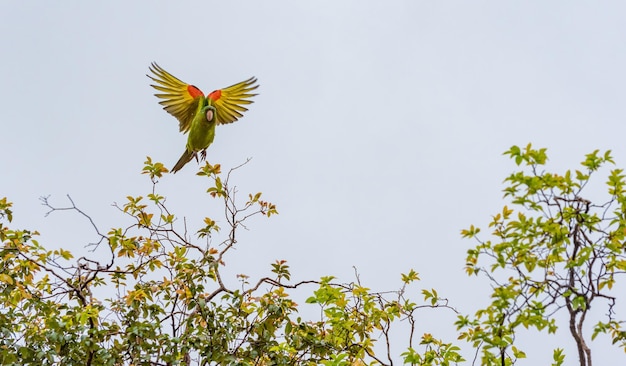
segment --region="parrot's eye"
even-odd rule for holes
[[[207,109],[206,114],[206,119],[209,123],[210,122],[212,121],[214,117],[214,113],[212,109]]]

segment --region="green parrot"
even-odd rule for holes
[[[181,133],[189,133],[185,151],[181,157],[172,169],[172,173],[176,173],[194,157],[198,160],[197,155],[199,151],[203,161],[206,157],[206,150],[214,140],[216,125],[236,122],[248,108],[243,107],[254,102],[249,99],[257,95],[250,92],[258,88],[257,79],[254,77],[228,87],[211,92],[205,97],[202,91],[193,85],[185,83],[175,77],[153,62],[149,69],[155,76],[146,75],[158,85],[150,85],[161,93],[154,95],[163,100],[158,103],[164,105],[163,109],[178,119]]]

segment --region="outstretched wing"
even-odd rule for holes
[[[154,95],[163,100],[158,103],[164,106],[163,109],[178,119],[181,132],[185,133],[189,131],[194,115],[198,109],[198,104],[203,100],[204,96],[201,90],[194,86],[183,82],[167,72],[154,62],[149,69],[155,76],[146,75],[157,84],[151,86],[161,92]]]
[[[207,97],[211,105],[215,107],[216,111],[216,124],[225,124],[237,121],[247,109],[243,106],[254,102],[249,99],[258,94],[250,93],[258,88],[257,79],[253,76],[252,78],[225,88],[211,92]]]

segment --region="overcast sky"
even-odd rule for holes
[[[183,151],[187,137],[178,132],[178,122],[160,108],[145,75],[153,60],[177,77],[208,92],[254,76],[260,81],[259,95],[243,119],[232,125],[219,126],[207,159],[228,169],[252,157],[252,161],[232,177],[242,194],[260,191],[279,207],[279,217],[254,221],[227,263],[234,273],[267,274],[274,259],[288,259],[295,280],[332,274],[351,282],[355,265],[364,283],[377,291],[399,288],[400,273],[414,268],[424,279],[419,286],[434,287],[464,314],[488,303],[488,284],[463,274],[465,251],[474,243],[460,239],[459,230],[473,224],[484,227],[506,202],[502,198],[503,179],[516,168],[502,153],[513,144],[548,148],[551,170],[577,168],[584,155],[596,149],[612,149],[618,166],[625,167],[624,129],[626,72],[626,3],[569,1],[414,1],[124,2],[18,2],[0,1],[0,139],[4,158],[0,180],[0,194],[14,202],[15,226],[41,230],[43,245],[79,248],[91,239],[88,224],[76,216],[61,214],[46,218],[38,197],[48,195],[61,206],[67,193],[105,230],[130,223],[110,205],[124,202],[127,195],[146,195],[152,187],[140,170],[147,155],[171,168]],[[195,176],[198,164],[191,162],[178,174],[165,176],[157,187],[173,211],[200,223],[204,215],[212,215],[216,202],[205,195],[206,180]],[[571,338],[539,337],[531,331],[524,342],[529,359],[518,364],[549,363],[552,347],[568,346],[568,365],[577,360]],[[596,364],[611,364],[625,356],[602,337],[592,345]],[[451,315],[438,327],[424,318],[424,330],[455,341]],[[67,235],[78,227],[80,236]]]

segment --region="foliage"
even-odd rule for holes
[[[608,196],[605,202],[593,203],[586,195],[586,188],[600,168],[614,163],[609,150],[603,154],[597,150],[587,155],[582,163],[582,169],[559,174],[543,171],[547,159],[546,149],[533,149],[530,144],[524,149],[514,146],[504,153],[525,169],[510,175],[506,180],[505,196],[511,200],[512,208],[506,206],[494,216],[489,224],[494,240],[484,240],[479,238],[480,228],[473,226],[462,231],[462,236],[477,239],[478,245],[467,252],[466,271],[468,275],[484,274],[492,284],[491,304],[477,311],[473,317],[459,316],[456,326],[462,331],[461,338],[471,342],[477,350],[482,349],[481,365],[512,365],[518,359],[525,357],[525,352],[515,347],[515,335],[519,326],[553,333],[557,330],[556,314],[566,312],[568,320],[567,326],[577,347],[580,366],[591,365],[591,353],[585,324],[593,304],[603,319],[593,326],[592,339],[600,333],[606,333],[626,351],[626,337],[615,312],[617,300],[613,287],[626,270],[626,196],[623,169],[614,169],[609,172],[606,187]],[[554,365],[562,365],[565,356],[561,348],[554,349]]]
[[[213,364],[264,365],[318,364],[331,365],[391,364],[394,357],[390,345],[390,331],[393,324],[403,320],[408,326],[407,349],[401,356],[406,363],[426,365],[448,365],[463,361],[458,348],[424,333],[418,345],[413,342],[416,326],[414,313],[421,308],[448,307],[435,290],[423,290],[425,303],[417,304],[406,296],[407,287],[420,278],[413,269],[402,276],[401,289],[377,294],[357,281],[338,284],[332,276],[292,283],[289,265],[282,259],[271,264],[271,275],[252,281],[245,273],[225,279],[226,257],[238,243],[237,232],[253,217],[272,217],[278,213],[275,205],[262,199],[262,193],[250,194],[242,205],[236,198],[236,188],[230,186],[231,175],[238,167],[222,175],[220,164],[205,164],[197,175],[209,182],[207,192],[224,210],[224,227],[220,227],[217,220],[205,216],[202,226],[192,233],[183,217],[168,211],[165,198],[156,191],[158,182],[168,171],[163,165],[148,158],[143,171],[152,181],[152,191],[145,196],[129,196],[124,204],[116,207],[133,222],[130,226],[113,228],[103,235],[91,218],[77,207],[68,195],[70,207],[56,207],[45,197],[42,202],[52,211],[71,210],[89,219],[101,240],[89,246],[100,253],[104,247],[108,256],[97,255],[76,257],[66,249],[49,250],[39,243],[37,231],[9,228],[13,218],[10,202],[5,198],[0,199],[0,348],[0,364],[19,365],[206,365]],[[303,320],[298,315],[299,306],[287,291],[312,286],[314,290],[305,303],[320,308],[321,316],[316,320]]]
[[[267,276],[254,279],[245,274],[229,276],[225,259],[246,250],[238,244],[238,233],[252,219],[277,215],[277,208],[260,193],[248,194],[241,203],[230,177],[240,166],[223,173],[219,164],[202,166],[197,175],[208,182],[206,193],[224,213],[223,218],[197,217],[203,223],[191,230],[186,217],[171,213],[156,187],[169,171],[160,163],[147,159],[142,173],[151,179],[152,190],[144,196],[129,196],[117,209],[133,223],[102,233],[88,215],[79,209],[68,195],[69,207],[57,207],[46,198],[41,199],[51,212],[70,210],[88,219],[100,240],[87,246],[93,255],[78,256],[66,249],[48,249],[39,243],[38,231],[10,228],[13,220],[12,202],[0,197],[0,363],[11,365],[201,365],[222,364],[245,365],[390,365],[399,360],[413,365],[451,365],[464,362],[459,346],[435,338],[428,330],[417,331],[416,313],[423,308],[451,308],[435,289],[422,289],[423,302],[417,303],[408,296],[419,276],[413,269],[401,276],[400,289],[376,293],[361,283],[358,273],[351,283],[341,283],[331,275],[315,280],[292,281],[289,264],[279,259],[269,265]],[[593,179],[607,164],[614,164],[610,151],[587,154],[581,169],[558,174],[545,171],[547,150],[513,147],[504,153],[523,169],[506,177],[505,197],[511,201],[490,221],[491,239],[482,240],[478,226],[462,230],[463,237],[476,239],[477,245],[467,252],[465,271],[471,276],[484,275],[492,286],[491,302],[471,316],[459,314],[456,323],[460,336],[475,348],[474,362],[483,365],[513,365],[527,354],[515,344],[519,326],[553,334],[564,314],[581,366],[591,366],[591,340],[604,333],[626,352],[626,332],[617,313],[618,279],[626,272],[626,196],[622,169],[610,169],[605,186],[609,197],[597,204],[591,198]],[[319,309],[318,319],[303,319],[300,314],[304,306]],[[561,347],[553,350],[553,365],[564,365],[566,355]],[[289,293],[296,290],[309,294],[298,301]],[[402,337],[402,348],[396,345]]]

